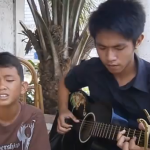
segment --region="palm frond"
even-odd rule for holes
[[[43,28],[44,35],[48,38],[50,45],[50,46],[52,53],[54,65],[55,75],[54,74],[55,78],[59,78],[61,75],[61,71],[59,63],[58,56],[54,43],[50,32],[49,31],[49,30],[44,21],[38,12],[36,10],[36,14],[38,18],[40,23],[43,27],[42,30]]]
[[[72,62],[71,63],[71,67],[73,67],[77,64],[79,63],[80,58],[81,58],[85,47],[90,36],[90,35],[88,31],[88,26],[86,26],[83,33],[82,34],[79,39],[79,43],[77,45],[76,49],[74,49],[74,52],[71,58]]]
[[[62,20],[63,26],[63,40],[64,48],[62,49],[65,49],[64,54],[64,59],[67,59],[69,54],[68,52],[68,48],[69,44],[68,46],[69,42],[69,12],[70,0],[63,0],[63,15],[62,19],[63,21]]]
[[[27,0],[28,3],[30,8],[33,15],[33,16],[36,26],[39,37],[40,44],[44,53],[43,54],[44,59],[47,59],[47,53],[46,44],[44,40],[44,36],[42,32],[42,27],[41,29],[40,23],[37,17],[36,16],[37,9],[35,4],[34,0]]]
[[[58,10],[57,5],[58,0],[52,0],[52,7],[53,21],[54,25],[58,25],[58,11],[57,8]]]

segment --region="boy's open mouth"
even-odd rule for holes
[[[0,94],[0,100],[4,100],[7,99],[9,95],[7,94]]]

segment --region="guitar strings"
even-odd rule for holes
[[[96,136],[98,136],[104,138],[108,137],[108,136],[109,135],[110,138],[108,138],[109,140],[114,134],[114,136],[115,138],[116,134],[117,133],[113,134],[114,133],[109,134],[106,136],[105,134],[105,136],[101,136],[103,133],[103,131],[98,131],[98,133],[95,133],[95,131],[93,131],[93,135]],[[140,139],[138,143],[140,143],[137,145],[141,146],[144,146],[144,142],[145,140],[143,132],[140,137]],[[128,137],[133,137],[132,134],[128,134]],[[121,130],[115,130],[115,132],[118,132]],[[148,147],[150,147],[150,143],[148,143]],[[110,130],[105,131],[107,132],[111,131]],[[99,130],[103,129],[104,128],[100,128]],[[113,139],[111,140],[115,140],[117,139]],[[106,130],[106,128],[104,129]],[[85,128],[84,127],[84,129],[85,129]]]
[[[111,125],[111,127],[110,129],[110,125],[102,124],[100,126],[96,125],[98,126],[94,126],[93,124],[84,124],[83,126],[84,130],[86,128],[92,127],[94,129],[92,130],[97,129],[99,129],[97,130],[104,129],[108,131],[106,132],[110,132],[115,129],[115,132],[118,132],[124,129],[125,130],[127,129],[125,128]],[[126,134],[128,133],[128,135],[132,135],[133,137],[133,134],[137,135],[138,137],[141,133],[141,136],[144,135],[144,131],[138,131],[137,129],[135,133],[135,131],[130,129],[130,130],[129,134],[127,131]]]
[[[116,132],[122,131],[120,129],[122,128],[125,129],[129,130],[129,129],[124,127],[124,128],[120,126],[121,127],[110,124],[109,125],[107,124],[94,122],[88,121],[84,121],[84,126],[83,124],[85,130],[85,127],[89,127],[92,126],[90,127],[94,126],[94,124],[98,125],[94,127],[96,129],[97,127],[100,131],[100,129],[104,129],[104,128],[100,126],[105,125],[105,130],[108,129],[110,130],[107,130],[108,133],[110,131],[114,129],[112,128],[115,128],[115,132],[118,131]],[[139,135],[141,134],[140,138],[140,143],[143,139],[144,142],[144,131],[136,130],[136,132],[133,130],[135,129],[130,129],[130,130],[129,134],[127,135],[133,135],[135,133],[135,135],[139,136],[136,134],[140,134]],[[82,123],[82,120],[79,121]],[[110,128],[110,127],[111,125],[111,129],[108,128]],[[111,133],[110,137],[112,135]],[[121,128],[119,129],[117,128]]]
[[[97,130],[103,130],[101,129],[106,130],[108,130],[105,132],[109,132],[110,131],[111,132],[113,129],[114,127],[116,133],[117,132],[121,131],[121,130],[116,128],[115,126],[113,127],[111,127],[111,130],[110,128],[105,126],[106,127],[94,127],[95,128],[92,130],[99,129]],[[133,137],[133,133],[135,132],[129,132],[128,137]],[[85,129],[89,129],[87,128],[91,127],[94,128],[92,126],[89,126],[87,125],[82,127]],[[142,137],[144,136],[144,132],[142,132],[140,137]],[[135,135],[139,136],[136,134],[138,134],[140,133],[135,133]],[[113,134],[115,133],[110,133],[112,134]],[[125,136],[127,134],[126,132]],[[94,131],[93,130],[93,132],[94,132]],[[99,131],[99,132],[100,132],[101,131]],[[141,139],[142,138],[140,138],[140,139]]]
[[[108,124],[95,122],[83,120],[79,120],[80,122],[80,124],[84,122],[84,126],[85,124],[91,126],[89,125],[93,126],[91,125],[96,126],[96,125],[99,126],[103,125],[107,126],[111,126],[117,128],[122,128],[126,130],[129,130],[130,129],[130,133],[132,131],[133,133],[135,129],[133,129],[119,126],[111,124]],[[136,133],[140,133],[142,131],[140,130],[136,130]],[[143,132],[144,132],[144,131],[143,130]]]
[[[109,125],[105,125],[105,127],[101,127],[101,126],[98,127],[98,126],[97,127],[93,127],[92,125],[87,124],[83,126],[84,129],[88,129],[90,126],[91,128],[95,128],[93,129],[94,130],[94,129],[98,129],[99,131],[100,129],[104,129],[107,130],[108,133],[109,131],[111,132],[112,130],[115,129],[115,132],[119,132],[119,131],[122,131],[115,126],[112,126],[111,129]],[[130,132],[128,133],[128,135],[132,135],[133,136],[134,133],[135,133],[135,135],[137,135],[137,136],[141,134],[141,136],[144,135],[144,132],[143,131],[140,133],[139,132],[134,132],[134,131],[130,130]],[[127,134],[127,131],[126,134]],[[137,135],[137,134],[139,134]],[[125,129],[125,128],[124,128]],[[107,129],[108,129],[108,130]]]
[[[139,146],[144,146],[144,140],[146,139],[144,138],[144,132],[142,132],[140,137],[139,144],[138,144]],[[133,137],[133,133],[130,132],[130,133],[128,134],[128,137]],[[114,128],[116,128],[115,132],[119,132],[120,130],[117,129],[115,125]],[[98,136],[99,135],[99,133],[97,135],[94,132],[93,135]],[[115,134],[112,133],[109,136],[115,135],[116,136],[116,133]],[[103,127],[99,127],[99,130],[103,129]],[[113,130],[113,129],[110,130],[111,129],[107,130],[108,133],[110,131]],[[105,130],[108,129],[108,127],[105,127]],[[150,147],[150,143],[148,143],[148,146]],[[100,131],[101,134],[103,133],[103,131]],[[106,126],[110,126],[105,124]],[[100,136],[100,137],[103,137],[103,136]],[[137,129],[136,131],[138,131]],[[92,131],[95,132],[95,131]],[[95,128],[95,129],[97,129]],[[115,139],[115,140],[117,140]],[[86,126],[87,127],[87,126]],[[84,128],[85,129],[85,128]],[[94,129],[93,129],[94,130]],[[130,131],[131,131],[131,130]],[[107,137],[107,136],[106,136]]]
[[[105,125],[105,130],[107,130],[108,133],[109,131],[113,130],[113,128],[115,128],[115,132],[119,132],[120,131],[120,129],[118,129],[118,126],[113,126],[113,125],[111,125],[112,126],[111,129],[109,129],[110,128],[110,125],[107,125],[107,124],[102,124]],[[144,138],[144,131],[140,131],[141,132],[140,140],[139,140],[139,144],[138,144],[140,146],[142,141],[142,146],[144,146],[144,140],[146,139]],[[130,129],[130,131],[128,135],[128,137],[133,137],[133,133],[134,133],[134,131]],[[95,129],[98,129],[98,130],[104,129],[103,127],[98,127],[98,126],[97,127],[94,127],[94,129],[93,130]],[[88,127],[91,126],[92,127],[93,124],[91,125],[89,124],[84,125],[84,127],[83,127],[85,129],[85,127]],[[135,135],[139,136],[137,134],[140,134],[137,131],[139,131],[139,130],[136,130]],[[111,133],[109,136],[111,136],[114,135],[114,133]],[[148,142],[148,146],[150,146],[150,143]],[[95,136],[98,136],[98,134],[96,135],[95,133],[92,133],[95,134]],[[103,131],[100,131],[100,133],[103,133]],[[115,136],[116,136],[116,133],[115,133]],[[108,128],[109,130],[107,130]],[[93,132],[95,132],[94,130]],[[133,131],[131,132],[131,131]]]

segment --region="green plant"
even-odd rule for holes
[[[21,20],[20,23],[23,29],[22,33],[28,37],[28,41],[25,50],[27,54],[33,46],[36,51],[40,62],[38,67],[40,76],[40,82],[42,86],[43,92],[44,101],[45,113],[55,113],[57,108],[57,98],[58,82],[61,77],[68,72],[69,69],[80,63],[80,60],[86,59],[88,53],[94,46],[93,40],[90,36],[87,23],[90,12],[91,7],[95,7],[94,3],[90,0],[50,0],[52,1],[46,0],[38,0],[40,8],[40,12],[38,11],[36,6],[34,0],[27,0],[34,18],[36,29],[34,32],[27,28],[27,27]]]
[[[36,90],[32,89],[28,91],[27,94],[27,98],[26,99],[27,103],[34,106],[34,95],[35,91]]]

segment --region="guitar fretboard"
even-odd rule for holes
[[[95,122],[94,121],[93,126],[91,130],[91,135],[97,137],[104,138],[112,140],[116,140],[117,138],[118,132],[124,130],[126,130],[125,136],[129,137],[131,138],[136,137],[137,141],[136,139],[136,144],[142,147],[144,146],[144,134],[145,132],[141,130],[132,129],[119,126],[117,126],[109,124],[99,123]],[[150,141],[149,139],[148,146],[149,148],[150,146]]]

